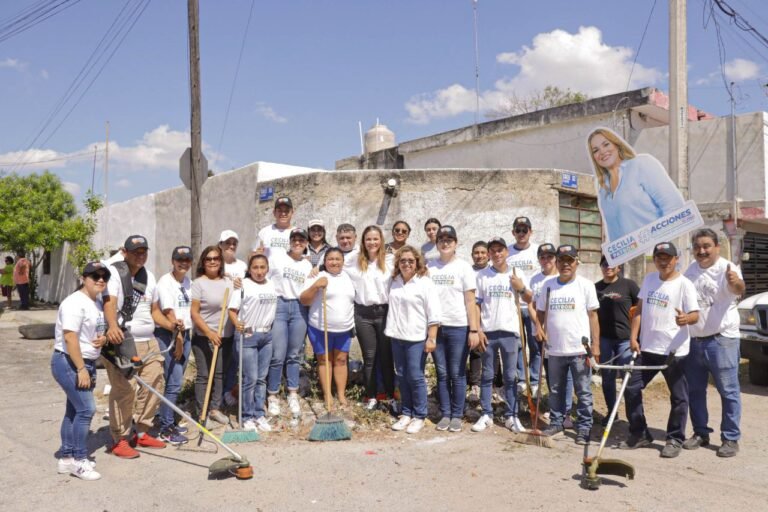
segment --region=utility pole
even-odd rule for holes
[[[733,187],[732,192],[732,218],[734,222],[734,228],[737,228],[737,222],[739,210],[738,201],[738,188],[737,165],[736,127],[735,108],[735,100],[733,93],[735,83],[730,81],[730,89],[729,93],[730,97],[731,131],[732,172]]]
[[[106,132],[105,155],[104,172],[105,176],[104,193],[104,210],[105,214],[103,231],[104,235],[104,247],[106,248],[108,243],[109,225],[109,151],[109,130],[110,126],[109,121],[106,121]]]
[[[669,169],[672,180],[678,187],[685,201],[690,200],[689,183],[688,156],[688,112],[687,89],[687,45],[686,0],[669,0],[669,63],[670,67],[669,152]],[[686,268],[690,260],[689,243],[687,237],[682,237],[679,241],[681,248],[685,248],[682,255],[682,268]]]
[[[478,128],[480,108],[480,93],[479,70],[479,50],[477,18],[477,4],[478,0],[473,0],[473,26],[474,42],[475,64],[475,89],[476,103],[474,125],[475,136],[479,138],[479,128]]]
[[[202,220],[200,204],[200,199],[203,179],[198,178],[202,172],[201,123],[200,59],[199,48],[199,0],[188,0],[188,20],[190,71],[191,130],[191,177],[190,181],[191,199],[191,248],[195,256],[202,253]]]

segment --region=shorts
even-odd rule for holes
[[[2,291],[2,296],[5,297],[11,297],[13,289],[13,286],[8,286],[4,285],[1,287]]]
[[[348,353],[351,345],[351,330],[340,332],[328,332],[328,346],[331,351],[335,350]],[[324,337],[324,331],[317,329],[308,324],[308,336],[312,346],[313,352],[317,355],[321,355],[325,354]]]

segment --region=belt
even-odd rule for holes
[[[69,355],[65,352],[61,350],[57,349],[54,350],[54,351],[61,354],[65,356],[69,359],[71,359]],[[97,361],[93,359],[82,358],[85,363],[93,364]]]
[[[381,304],[365,305],[354,303],[355,308],[365,312],[382,312],[388,309],[388,304]]]
[[[262,333],[266,333],[270,332],[272,327],[270,325],[269,327],[265,327],[255,328],[247,327],[246,330],[245,334]]]
[[[721,336],[721,333],[716,333],[711,335],[698,337],[692,336],[691,339],[694,340],[705,340],[714,338],[718,336]]]

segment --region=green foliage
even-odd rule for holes
[[[589,96],[583,93],[577,91],[573,91],[569,88],[561,89],[559,87],[550,85],[539,91],[535,91],[526,96],[522,97],[518,96],[514,93],[505,99],[504,103],[498,107],[490,110],[485,113],[486,117],[493,119],[512,116],[545,109],[577,103],[582,103],[588,100]]]
[[[71,223],[69,232],[66,236],[66,240],[70,242],[71,246],[67,256],[68,261],[79,275],[78,271],[84,267],[87,262],[99,259],[101,255],[101,251],[95,250],[92,246],[92,238],[96,231],[97,226],[96,217],[96,213],[103,205],[101,198],[95,195],[89,189],[84,200],[85,215],[78,217]]]

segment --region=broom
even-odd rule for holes
[[[551,438],[538,429],[540,403],[542,392],[542,385],[541,381],[536,394],[536,401],[534,413],[533,429],[525,433],[515,434],[514,442],[542,447],[553,448],[553,442]],[[542,329],[546,329],[546,319],[549,307],[550,297],[550,288],[548,287],[546,291],[546,295],[544,315],[544,320],[542,323]],[[543,376],[543,364],[545,355],[546,343],[546,330],[544,330],[545,337],[541,349],[541,359],[539,369],[540,380]]]
[[[529,362],[527,351],[527,336],[524,325],[522,314],[519,294],[515,291],[515,303],[519,320],[519,326],[522,345],[522,352],[523,356],[526,391],[526,395],[530,414],[535,416],[537,407],[534,406],[532,388],[530,383]],[[516,270],[513,266],[513,275],[517,276]]]
[[[218,354],[219,346],[214,344],[211,364],[209,368],[209,374],[204,401],[199,423],[205,425],[207,418],[208,408]],[[229,288],[225,288],[217,334],[221,338],[225,321],[225,316],[228,308]],[[200,447],[204,438],[203,432],[201,431],[198,438],[197,446]]]
[[[317,419],[308,437],[308,441],[332,441],[347,440],[351,439],[351,433],[349,429],[341,418],[331,414],[331,408],[332,404],[331,391],[332,381],[331,383],[330,357],[328,345],[328,328],[327,315],[326,286],[322,290],[323,319],[324,329],[324,343],[326,362],[326,378],[328,385],[328,393],[325,393],[326,410],[326,414]]]
[[[244,331],[241,330],[239,334],[239,358],[238,381],[238,387],[240,391],[240,395],[238,401],[238,429],[232,429],[223,433],[222,440],[225,443],[233,443],[231,444],[254,442],[259,441],[260,436],[256,431],[243,429],[243,418],[242,414],[243,410],[242,406],[243,400],[243,386],[242,382],[243,378],[243,359],[244,337]],[[238,324],[241,323],[240,311],[242,311],[244,298],[244,289],[241,285],[240,292],[240,308],[238,312]]]

